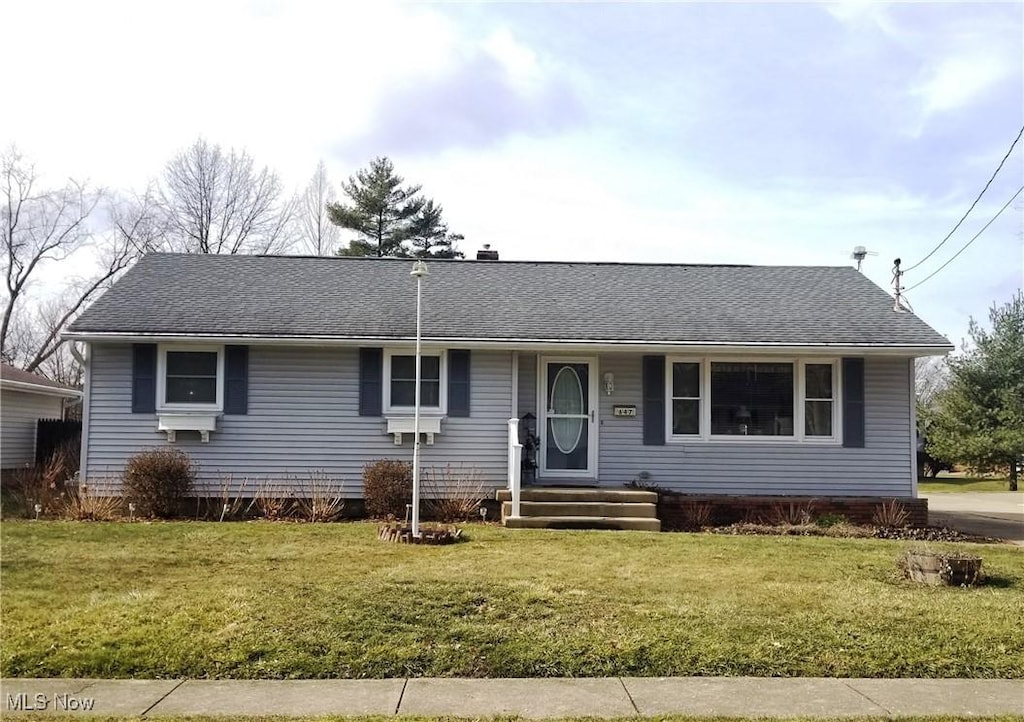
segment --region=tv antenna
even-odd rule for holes
[[[876,256],[879,254],[873,251],[869,251],[863,246],[856,246],[853,251],[850,257],[857,261],[857,270],[861,272],[861,267],[862,263],[867,256]]]

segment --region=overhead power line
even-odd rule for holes
[[[914,290],[929,280],[941,271],[953,261],[977,239],[1001,214],[1024,191],[1024,186],[1021,186],[1015,193],[985,225],[962,247],[950,258],[943,264],[929,275],[914,285],[903,290],[907,291]]]
[[[1024,133],[1024,126],[1023,126],[989,180],[965,213],[942,241],[920,261],[903,271],[908,272],[921,265],[943,246],[957,230],[975,207],[1000,171]]]

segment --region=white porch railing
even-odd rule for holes
[[[508,486],[511,496],[511,518],[518,518],[520,514],[521,470],[523,447],[519,439],[519,419],[513,418],[508,420]]]

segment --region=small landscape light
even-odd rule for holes
[[[482,521],[486,522],[487,512],[487,508],[482,506],[481,506],[479,510],[479,513]]]
[[[129,502],[128,507],[130,517],[130,521],[133,521],[135,510],[136,512],[136,506],[134,502]]]
[[[41,504],[39,503],[34,504],[35,519],[38,520],[43,508]]]

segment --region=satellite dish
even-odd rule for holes
[[[860,271],[863,260],[868,256],[876,256],[879,254],[873,251],[869,251],[863,246],[856,246],[853,250],[850,258],[857,261],[857,270]]]

